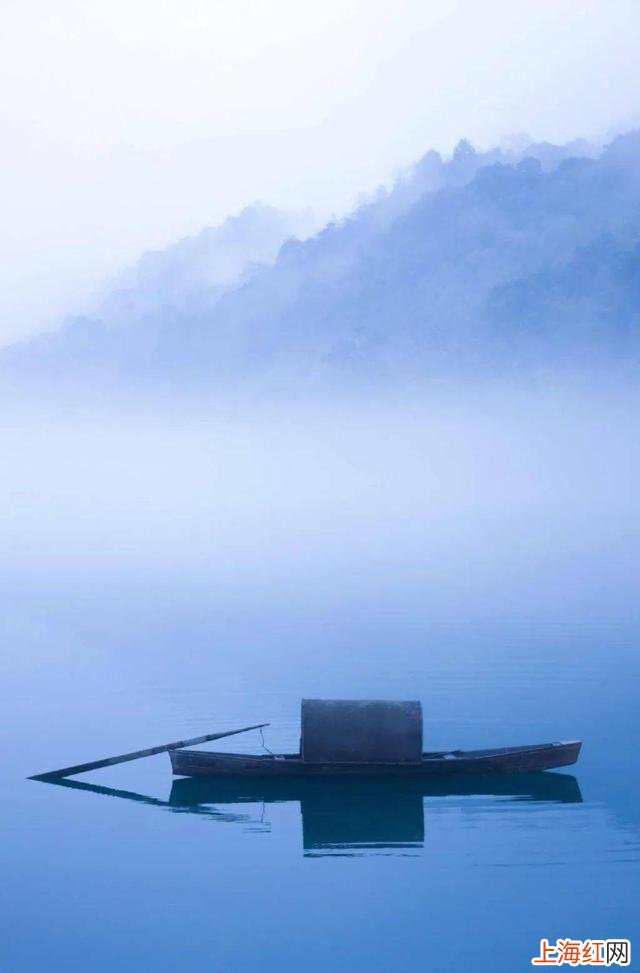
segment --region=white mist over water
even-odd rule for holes
[[[123,575],[185,572],[199,584],[213,578],[218,592],[234,600],[246,589],[268,591],[273,599],[290,598],[303,591],[316,600],[376,591],[384,600],[424,599],[436,613],[467,611],[606,613],[630,608],[638,557],[638,395],[628,388],[556,387],[549,383],[518,390],[504,386],[467,387],[410,401],[342,400],[234,408],[210,405],[146,411],[89,406],[12,416],[2,427],[1,546],[4,563],[24,571]]]

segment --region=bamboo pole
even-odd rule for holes
[[[40,774],[33,775],[27,779],[35,780],[45,780],[68,777],[98,769],[154,755],[172,750],[191,746],[268,726],[268,722],[235,730],[204,735],[186,740],[178,741],[154,747],[105,758],[95,761],[67,767]]]

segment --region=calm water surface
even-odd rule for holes
[[[392,512],[390,472],[377,529],[368,490],[312,509],[315,533],[308,526],[309,508],[290,499],[286,543],[249,542],[234,522],[224,543],[204,545],[193,526],[192,557],[155,550],[115,558],[107,521],[64,550],[35,550],[32,538],[47,534],[44,512],[33,530],[21,526],[23,547],[7,553],[2,579],[3,845],[3,970],[13,973],[43,971],[333,971],[452,970],[509,973],[528,970],[541,938],[632,938],[638,933],[640,806],[637,688],[640,671],[636,549],[630,516],[614,504],[606,521],[604,501],[558,509],[528,503],[525,515],[497,503],[442,514],[440,532],[402,504]],[[167,755],[78,778],[74,787],[28,782],[27,774],[185,736],[270,720],[264,739],[272,750],[298,749],[300,696],[420,698],[424,704],[426,748],[467,748],[582,738],[581,762],[564,773],[509,781],[460,782],[448,788],[388,785],[267,788],[172,781]],[[228,749],[262,750],[257,733],[229,740]],[[60,492],[42,506],[54,519],[60,516]],[[190,530],[184,507],[173,508],[184,532]]]

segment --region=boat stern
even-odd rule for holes
[[[580,754],[582,745],[582,741],[560,741],[553,744],[553,756],[558,758],[558,762],[553,763],[554,767],[568,766],[576,763]]]

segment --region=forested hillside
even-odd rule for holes
[[[428,375],[444,370],[589,354],[635,355],[640,319],[640,132],[617,137],[599,153],[584,142],[562,147],[530,144],[517,150],[477,153],[468,142],[461,142],[449,161],[431,151],[388,190],[383,190],[348,216],[309,236],[308,218],[289,219],[268,208],[254,207],[226,225],[142,260],[89,317],[64,323],[59,332],[10,349],[3,356],[5,371],[61,379],[143,383],[168,380],[177,386],[216,387],[256,379],[278,384],[385,378]]]

